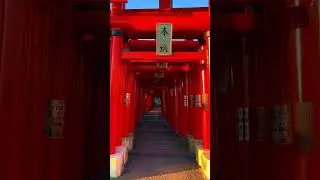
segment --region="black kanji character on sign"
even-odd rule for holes
[[[165,27],[163,27],[161,34],[163,34],[163,36],[165,36],[169,34],[167,31],[167,28]]]
[[[167,45],[163,45],[161,46],[160,47],[160,52],[168,52],[168,50],[166,46]]]

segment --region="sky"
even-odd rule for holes
[[[159,8],[159,4],[158,1],[160,0],[128,0],[128,3],[126,3],[126,9],[155,9]],[[194,7],[207,7],[209,1],[207,0],[173,0],[173,7],[175,8]]]

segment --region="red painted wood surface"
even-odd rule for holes
[[[172,23],[175,28],[173,29],[173,33],[176,38],[184,37],[189,39],[196,38],[203,35],[203,32],[210,29],[210,22],[208,8],[191,8],[185,10],[177,9],[176,11],[170,12],[153,10],[141,11],[134,10],[122,12],[115,16],[111,16],[110,23],[112,28],[120,28],[124,30],[128,35],[134,39],[145,38],[149,38],[153,37],[156,27],[157,22],[165,22]],[[144,22],[150,22],[148,23],[142,23]]]
[[[128,60],[132,62],[141,62],[148,63],[153,62],[155,63],[160,60],[163,60],[167,62],[176,63],[183,63],[190,62],[188,63],[197,62],[206,58],[206,54],[202,52],[173,52],[169,59],[167,56],[160,56],[156,55],[156,52],[128,52],[126,51],[121,53],[121,58],[125,60]]]
[[[210,78],[211,80],[210,71],[210,58],[208,58],[204,61],[205,65],[205,66],[203,70],[201,71],[203,91],[202,94],[208,95],[207,96],[207,107],[203,107],[203,122],[202,127],[203,131],[203,147],[206,149],[210,149],[211,139],[211,117],[214,117],[212,116],[211,115],[211,104],[210,100],[211,95],[211,91]],[[210,52],[210,32],[207,32],[205,37],[206,43],[205,47],[204,49],[207,54],[207,57],[211,57],[209,56]]]
[[[121,139],[124,137],[124,130],[128,124],[125,120],[125,106],[124,101],[125,89],[125,85],[129,82],[126,80],[128,80],[126,72],[126,68],[125,64],[121,61],[119,61],[119,68],[118,70],[120,75],[119,80],[119,93],[117,98],[118,104],[116,107],[118,115],[118,120],[117,118],[118,124],[117,131],[119,134],[119,140],[117,145],[120,146],[122,141]]]
[[[120,36],[113,36],[111,40],[111,56],[110,73],[111,71],[110,80],[110,88],[111,86],[110,93],[110,145],[110,152],[112,155],[115,151],[115,146],[119,145],[120,143],[119,131],[117,131],[117,128],[120,128],[119,121],[119,116],[118,109],[120,101],[119,98],[120,84],[120,76],[119,71],[116,71],[116,69],[120,69],[120,52],[122,45],[122,37]]]
[[[41,3],[37,1],[1,1],[1,44],[0,107],[0,115],[5,127],[1,134],[1,141],[7,145],[1,149],[1,158],[4,166],[0,172],[0,178],[16,180],[21,179],[39,180],[46,179],[82,179],[88,171],[84,164],[84,158],[91,154],[85,153],[86,139],[89,129],[85,128],[88,120],[94,123],[89,115],[89,108],[92,104],[88,102],[91,95],[90,84],[92,80],[89,75],[90,61],[83,61],[76,53],[77,46],[71,37],[71,25],[68,11],[70,7],[68,3],[64,2]],[[52,99],[66,100],[66,110],[64,119],[66,125],[63,139],[47,139],[45,133],[45,127],[48,101]],[[22,6],[15,6],[18,2]],[[98,162],[90,162],[91,165]]]
[[[181,87],[180,85],[181,90],[179,103],[180,105],[180,113],[181,113],[180,117],[181,125],[181,135],[182,137],[186,137],[188,130],[188,107],[186,103],[185,105],[185,97],[188,93],[187,92],[187,84],[188,79],[186,74],[183,75],[185,76],[181,78]]]

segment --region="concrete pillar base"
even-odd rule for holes
[[[123,152],[117,152],[114,154],[110,155],[110,178],[115,178],[120,176],[122,172],[124,163],[123,154]]]
[[[117,146],[116,148],[116,152],[121,154],[123,159],[123,165],[126,164],[128,157],[128,151],[126,147],[124,146]]]
[[[133,148],[133,138],[134,140],[133,135],[130,134],[129,136],[122,138],[122,146],[126,147],[128,151],[131,151]]]
[[[128,149],[130,152],[133,148],[134,136],[132,132],[128,137]]]

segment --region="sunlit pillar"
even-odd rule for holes
[[[120,75],[118,69],[120,65],[120,62],[121,50],[123,42],[122,31],[118,30],[112,30],[111,44],[110,49],[110,82],[110,102],[109,106],[110,110],[110,154],[114,154],[115,152],[115,147],[121,143],[121,140],[119,136],[119,128],[121,128],[118,123],[119,121],[118,113],[119,99],[118,101],[120,86],[120,79],[119,81]]]

